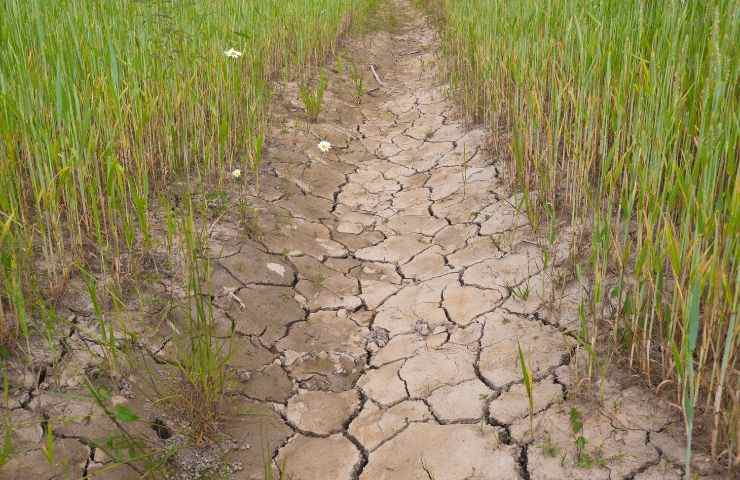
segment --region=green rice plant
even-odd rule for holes
[[[335,56],[335,67],[336,73],[340,74],[340,75],[344,74],[346,69],[346,65],[345,60],[342,53],[337,53]]]
[[[307,83],[302,83],[299,87],[299,96],[304,106],[305,110],[310,122],[314,123],[317,121],[322,108],[323,98],[328,84],[327,78],[324,72],[322,72],[319,77],[318,81],[314,89]]]
[[[685,472],[686,478],[691,478],[691,458],[696,399],[698,392],[699,383],[697,382],[694,364],[694,356],[698,338],[700,316],[699,307],[700,309],[701,286],[698,277],[691,286],[687,300],[687,313],[685,317],[686,323],[684,327],[688,334],[683,337],[684,343],[675,359],[679,377],[683,379],[684,384],[682,388],[682,407],[686,432]],[[674,345],[674,352],[678,352]]]
[[[527,395],[529,412],[530,434],[532,437],[534,434],[533,421],[534,411],[533,388],[533,379],[531,371],[526,362],[524,353],[518,340],[517,342],[518,358],[519,365],[522,372],[524,385]]]
[[[13,434],[13,424],[10,418],[10,410],[9,393],[10,387],[8,377],[7,370],[4,365],[2,370],[3,386],[3,406],[3,414],[0,420],[2,422],[4,431],[2,441],[2,446],[0,446],[0,469],[7,463],[14,449],[12,436]]]
[[[55,439],[53,431],[53,426],[50,421],[46,421],[45,426],[45,440],[43,448],[42,446],[42,451],[49,465],[53,466],[55,462]]]
[[[113,325],[108,322],[107,317],[99,300],[98,295],[98,280],[91,274],[81,267],[80,271],[82,275],[98,326],[100,338],[97,339],[107,363],[107,367],[110,373],[114,375],[117,371],[117,367],[119,351]]]
[[[350,67],[350,77],[352,82],[355,89],[355,100],[357,104],[361,104],[362,98],[366,92],[365,88],[364,81],[362,74],[355,63],[352,63]]]
[[[13,452],[13,447],[12,436],[13,430],[12,425],[10,421],[4,418],[4,427],[3,440],[2,447],[0,447],[0,468],[7,463],[10,458],[10,456]]]
[[[736,1],[728,0],[643,2],[638,0],[564,0],[559,2],[488,0],[420,0],[440,20],[443,48],[453,91],[470,116],[496,126],[506,125],[512,134],[508,162],[513,185],[528,197],[527,214],[536,226],[547,203],[561,217],[583,226],[591,245],[582,259],[584,276],[592,296],[585,310],[589,336],[580,338],[596,355],[598,341],[609,350],[620,349],[632,367],[642,371],[650,384],[674,385],[676,403],[681,404],[689,430],[699,415],[711,425],[711,454],[731,465],[739,460],[736,425],[740,414],[737,392],[740,387],[740,371],[729,367],[737,362],[738,338],[737,324],[740,197],[738,193],[738,133],[740,129],[737,39],[740,35]],[[615,282],[619,287],[616,315],[606,323],[608,296]]]
[[[121,280],[138,256],[129,253],[150,247],[158,241],[152,234],[152,192],[161,191],[183,175],[206,180],[245,160],[258,167],[267,119],[271,80],[287,66],[298,78],[336,48],[337,40],[373,0],[310,0],[302,2],[283,0],[242,0],[171,2],[91,2],[84,0],[4,0],[0,5],[0,136],[0,278],[0,343],[35,333],[35,297],[51,297],[87,258],[95,258],[106,275]]]
[[[203,288],[210,275],[210,268],[205,251],[207,236],[207,226],[199,229],[195,219],[193,207],[189,196],[186,213],[180,225],[183,251],[187,272],[187,292],[189,304],[189,311],[184,339],[178,347],[177,363],[185,381],[185,392],[177,398],[190,421],[193,435],[198,443],[211,433],[219,417],[226,386],[226,372],[230,349],[228,343],[224,344],[216,338],[212,304],[210,297]]]
[[[526,301],[530,296],[531,292],[529,283],[526,280],[524,283],[518,286],[514,286],[510,287],[511,293],[515,299],[522,301]]]
[[[269,455],[267,455],[264,462],[264,469],[263,480],[287,480],[285,468],[286,462],[284,459],[278,471],[276,474],[273,464],[272,460]]]
[[[588,441],[583,435],[583,427],[582,414],[576,407],[572,407],[569,413],[569,421],[574,438],[576,449],[576,453],[575,464],[580,468],[591,468],[593,465],[593,460],[586,448]]]
[[[256,180],[259,184],[259,176],[263,158],[264,139],[264,133],[260,133],[256,138],[251,152],[250,159],[250,164],[252,169],[255,174]]]

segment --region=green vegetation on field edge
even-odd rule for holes
[[[126,292],[141,293],[142,287],[179,266],[182,295],[163,308],[164,316],[184,309],[183,332],[173,350],[174,379],[148,370],[140,374],[169,393],[155,402],[187,419],[191,441],[209,439],[222,416],[224,391],[230,378],[228,341],[216,336],[211,295],[207,292],[210,269],[208,254],[209,220],[217,221],[227,208],[237,207],[245,220],[250,207],[241,199],[229,205],[226,182],[245,184],[250,179],[241,172],[251,170],[258,181],[268,123],[272,81],[279,78],[307,85],[318,81],[318,68],[350,29],[362,29],[377,0],[242,0],[171,2],[150,1],[10,0],[0,3],[0,147],[0,370],[6,398],[9,387],[5,360],[38,356],[44,345],[56,355],[62,336],[76,327],[56,312],[62,300],[89,299],[97,338],[90,339],[101,348],[106,371],[98,377],[116,379],[121,369],[134,370],[131,347],[138,344],[135,330],[113,319],[131,302],[148,302],[148,298],[131,298]],[[125,430],[125,423],[139,419],[133,412],[110,409],[103,385],[88,377],[90,395],[123,433],[110,450],[113,465],[146,463],[146,469],[160,469],[174,452],[151,452]],[[8,427],[0,451],[0,468],[14,451]],[[55,434],[49,424],[47,454],[53,464]],[[318,116],[322,103],[319,95],[313,106]],[[266,479],[274,474],[266,465]]]
[[[151,215],[160,195],[175,179],[186,178],[187,183],[221,182],[232,170],[259,166],[268,115],[270,80],[277,76],[312,77],[314,67],[335,49],[337,41],[355,19],[367,13],[371,0],[316,0],[297,2],[282,0],[228,0],[221,2],[115,2],[8,0],[0,6],[0,137],[0,282],[0,346],[35,333],[39,310],[53,307],[53,299],[79,268],[95,264],[97,272],[119,278],[131,270],[137,253],[152,247]]]
[[[505,127],[513,134],[507,152],[514,186],[525,193],[527,213],[535,224],[543,222],[548,207],[585,228],[590,249],[582,269],[592,296],[582,313],[587,317],[580,339],[587,347],[601,341],[608,349],[621,349],[631,366],[641,370],[651,384],[674,390],[676,403],[682,405],[690,451],[695,421],[704,421],[713,457],[730,466],[738,462],[738,438],[740,374],[737,367],[739,327],[737,323],[740,196],[738,169],[738,47],[739,29],[737,3],[731,0],[642,2],[634,0],[566,0],[557,2],[488,0],[418,0],[439,18],[453,93],[474,119]],[[605,304],[616,305],[616,313],[606,321]]]

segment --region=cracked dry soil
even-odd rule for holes
[[[573,281],[555,281],[572,248],[569,229],[562,229],[553,254],[555,267],[543,268],[543,239],[534,234],[499,174],[503,161],[485,147],[489,131],[465,127],[439,78],[435,31],[407,0],[395,0],[394,10],[401,27],[392,32],[380,31],[346,42],[344,72],[330,68],[328,88],[319,122],[308,127],[295,84],[279,84],[273,107],[274,120],[258,192],[253,186],[246,199],[256,210],[251,238],[245,238],[238,223],[226,218],[213,229],[211,243],[215,266],[212,281],[217,318],[236,329],[230,360],[242,383],[228,401],[246,415],[237,415],[222,427],[233,448],[224,448],[224,463],[236,466],[228,478],[261,479],[265,451],[295,480],[680,479],[682,450],[680,418],[647,390],[606,380],[597,387],[606,402],[576,396],[579,356],[574,339],[583,290]],[[106,470],[108,459],[87,440],[108,428],[90,404],[45,392],[27,397],[13,410],[23,450],[0,478],[65,478],[69,472],[84,472],[94,478],[139,478],[130,468]],[[40,448],[43,419],[61,417],[78,419],[55,426],[59,464],[49,467]],[[374,65],[382,85],[368,71],[364,82],[373,88],[357,103],[347,71],[348,64]],[[517,358],[517,340],[521,345],[534,377],[534,432],[530,431],[528,402]],[[577,449],[568,414],[575,405],[583,416],[584,451]],[[698,454],[694,462],[706,479],[713,475],[711,464]],[[327,154],[317,149],[319,140],[329,140],[333,147]],[[592,459],[587,467],[576,463],[581,453]],[[85,340],[80,328],[67,342]],[[151,355],[167,355],[161,345]],[[71,357],[84,350],[69,348]]]

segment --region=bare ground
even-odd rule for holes
[[[573,232],[563,228],[553,245],[534,232],[500,176],[505,166],[486,146],[489,131],[464,125],[439,74],[435,31],[407,0],[397,0],[384,21],[397,24],[346,43],[341,61],[327,65],[329,87],[318,123],[308,124],[294,84],[279,84],[273,107],[273,120],[258,190],[252,185],[244,195],[252,209],[247,235],[237,215],[222,215],[213,224],[210,246],[214,267],[210,290],[223,337],[233,326],[230,367],[237,382],[230,387],[225,418],[219,425],[219,447],[181,449],[176,456],[177,478],[262,479],[265,460],[271,458],[294,480],[653,479],[679,479],[682,473],[682,423],[677,411],[634,382],[604,380],[593,386],[583,380],[583,353],[577,348],[578,306],[585,292],[567,275]],[[37,364],[11,367],[10,412],[15,450],[0,479],[140,478],[142,468],[119,465],[92,441],[118,431],[90,400],[82,378],[95,372],[103,356],[94,339],[89,303],[68,306],[73,326],[58,352],[37,356]],[[150,400],[161,396],[157,378],[165,378],[179,331],[171,323],[136,320],[146,308],[129,311],[121,321],[147,324],[139,333],[137,369],[111,383],[111,405],[127,405],[156,424],[133,422],[132,433],[160,446],[177,440],[178,419]],[[532,429],[525,386],[517,355],[518,342],[535,379]],[[358,102],[350,73],[353,64],[363,73],[366,90]],[[703,455],[695,455],[695,466],[705,478],[712,478],[714,466]],[[51,424],[56,452],[51,462],[43,451]],[[329,140],[332,150],[321,153],[316,144]],[[159,293],[174,296],[181,293],[169,286]]]

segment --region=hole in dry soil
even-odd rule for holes
[[[159,418],[155,418],[151,423],[151,427],[155,432],[160,439],[166,440],[172,437],[172,432],[170,428]]]

